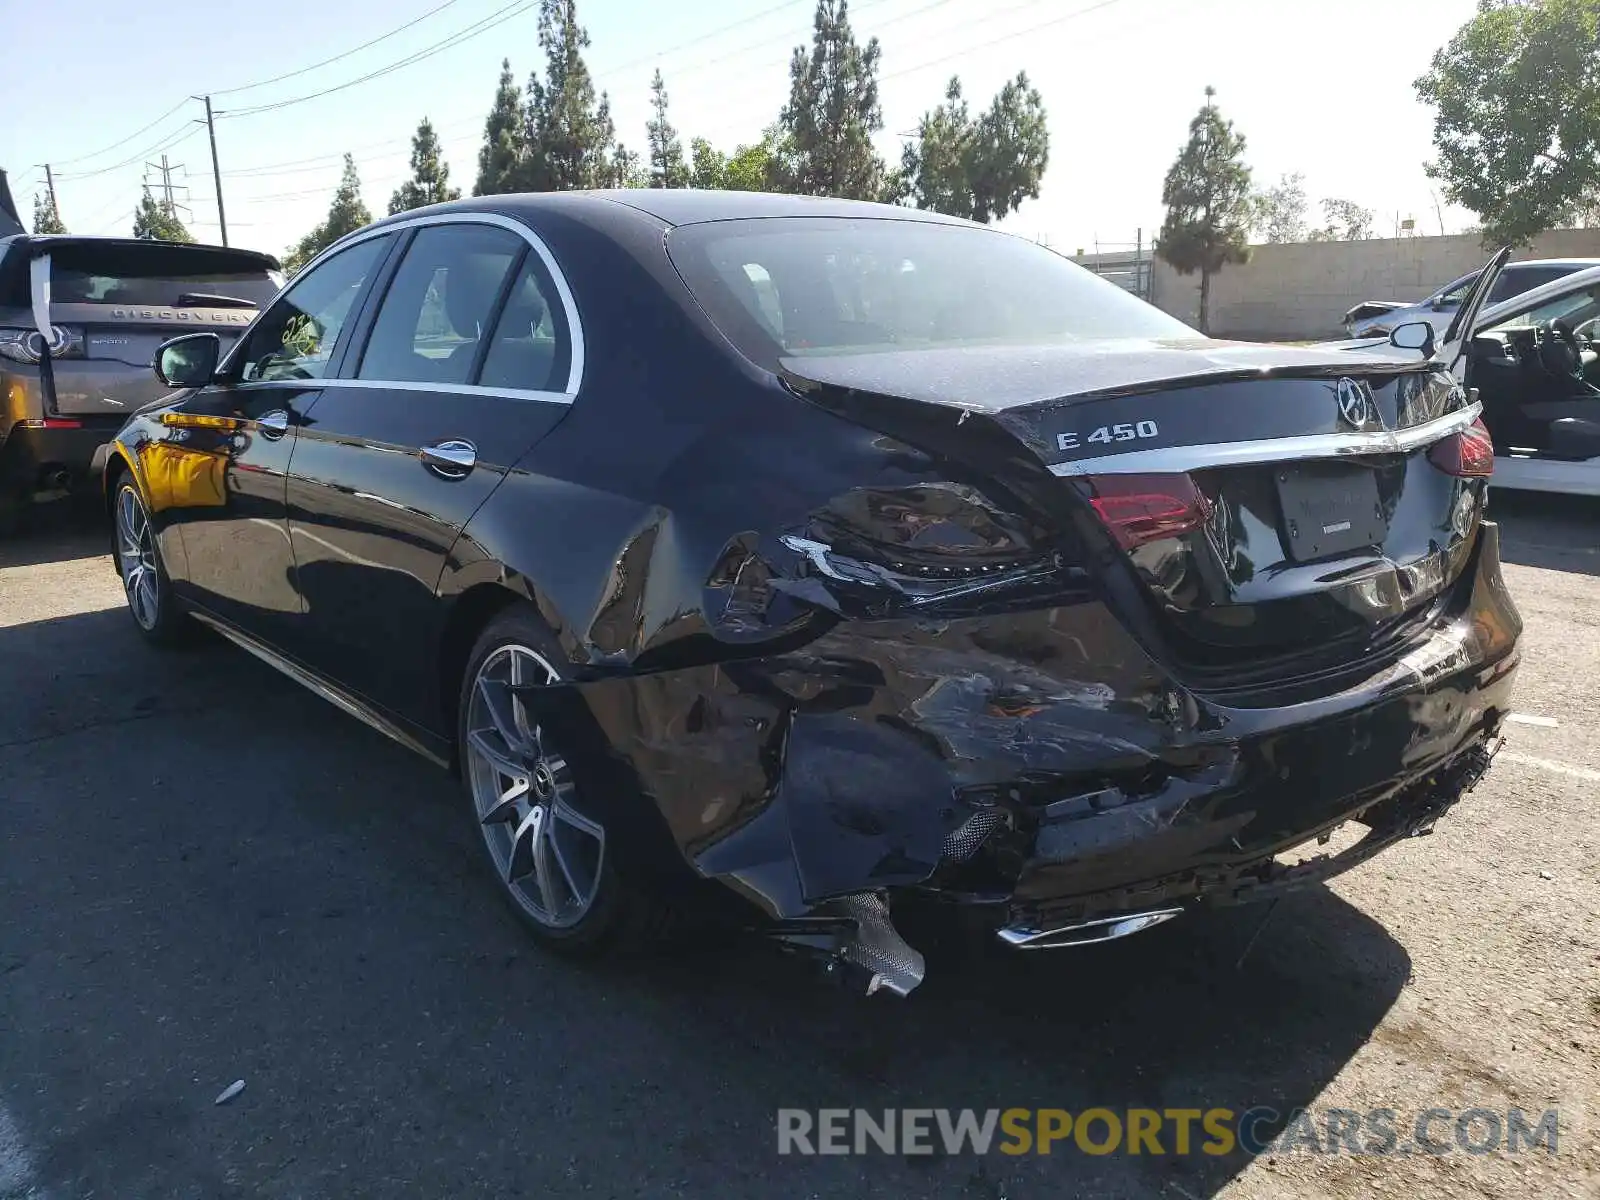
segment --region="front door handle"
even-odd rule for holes
[[[276,409],[263,414],[257,421],[257,426],[262,436],[274,440],[283,436],[288,430],[290,423],[290,415],[286,409]]]
[[[448,439],[421,448],[420,455],[423,465],[439,477],[452,480],[464,478],[475,468],[477,459],[476,448],[471,442],[460,439]]]

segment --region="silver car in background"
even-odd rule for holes
[[[1342,323],[1350,338],[1384,337],[1401,325],[1424,321],[1433,327],[1435,338],[1442,340],[1464,297],[1481,272],[1476,270],[1450,282],[1423,300],[1410,304],[1392,301],[1365,301],[1343,314]],[[1600,259],[1563,259],[1559,260],[1529,260],[1507,264],[1486,303],[1491,306],[1581,270],[1600,266]]]

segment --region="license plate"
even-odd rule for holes
[[[1283,519],[1284,540],[1290,560],[1299,562],[1381,545],[1387,537],[1387,521],[1380,503],[1375,473],[1370,469],[1349,464],[1306,463],[1274,469]]]

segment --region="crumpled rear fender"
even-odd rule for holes
[[[847,623],[789,653],[571,684],[539,700],[567,713],[554,719],[597,726],[614,764],[621,761],[664,820],[672,842],[701,875],[722,880],[779,918],[800,916],[829,897],[923,882],[938,868],[949,836],[973,815],[973,799],[1036,803],[1040,785],[1054,791],[1114,774],[1136,775],[1163,756],[1186,721],[1184,704],[1097,602],[994,618]]]

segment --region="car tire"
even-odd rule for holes
[[[125,473],[117,483],[113,496],[113,554],[117,570],[123,584],[128,611],[141,635],[152,644],[168,647],[187,642],[195,629],[192,619],[181,608],[172,588],[145,504],[131,478]]]
[[[457,741],[461,780],[480,845],[502,893],[516,915],[544,947],[568,956],[588,958],[659,945],[673,920],[670,907],[655,891],[633,886],[619,870],[613,850],[614,837],[584,804],[582,771],[565,760],[549,734],[539,729],[507,686],[558,682],[565,660],[553,635],[532,608],[520,605],[495,616],[479,636],[463,673],[457,708]]]

